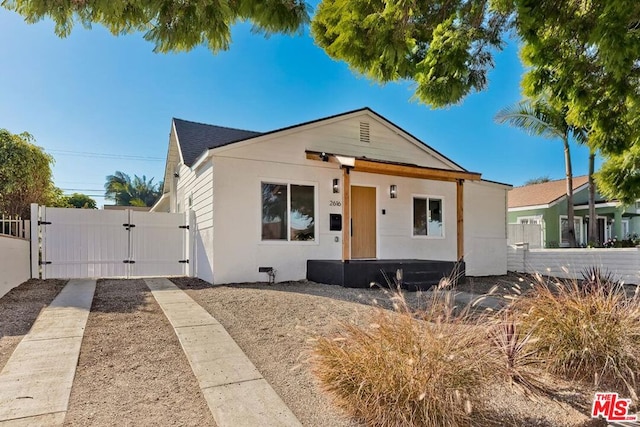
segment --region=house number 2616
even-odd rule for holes
[[[341,202],[339,201],[330,201],[330,206],[339,206],[337,207],[341,206]]]

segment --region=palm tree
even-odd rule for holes
[[[130,176],[120,171],[116,171],[114,175],[106,176],[105,193],[105,199],[115,200],[116,205],[127,206],[151,206],[158,200],[161,195],[161,184],[154,184],[152,177],[148,182],[144,174],[141,178],[135,175],[132,181]]]
[[[586,133],[576,129],[566,122],[566,111],[555,109],[544,97],[536,100],[525,100],[515,105],[503,109],[496,114],[495,121],[501,124],[505,123],[523,130],[531,135],[554,139],[560,139],[563,144],[564,150],[566,185],[568,230],[570,247],[576,247],[576,239],[574,221],[573,186],[573,179],[569,140],[572,135],[580,141],[582,137],[586,138]]]

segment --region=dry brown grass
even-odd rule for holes
[[[465,307],[455,307],[451,293],[440,288],[433,293],[424,310],[412,311],[399,292],[393,296],[395,312],[378,310],[367,328],[349,324],[342,324],[342,332],[335,336],[319,338],[315,344],[314,355],[314,373],[339,406],[352,416],[368,425],[385,426],[457,426],[481,423],[483,402],[480,397],[491,384],[507,381],[519,385],[521,390],[529,390],[534,382],[528,372],[530,357],[524,349],[530,338],[504,326],[499,315],[473,312],[473,303]]]
[[[532,343],[532,348],[544,361],[549,372],[560,375],[571,380],[595,381],[596,386],[610,387],[628,392],[637,401],[638,382],[635,375],[640,371],[640,300],[637,294],[631,297],[626,295],[623,286],[609,283],[592,283],[586,288],[576,281],[553,280],[548,281],[539,276],[531,294],[516,300],[513,305],[525,331],[531,332],[536,339]]]

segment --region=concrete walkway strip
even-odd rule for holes
[[[173,327],[190,364],[209,407],[219,427],[290,426],[301,426],[300,422],[264,378],[220,323],[184,292],[167,279],[144,279]]]
[[[0,374],[0,425],[22,426],[45,425],[62,425],[67,410],[72,386],[78,361],[84,330],[90,310],[96,285],[96,280],[74,279],[69,281],[56,298],[40,314],[29,332],[18,345]]]

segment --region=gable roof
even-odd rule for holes
[[[258,132],[205,124],[173,118],[179,146],[185,165],[191,167],[204,151],[247,140],[256,137],[269,135],[349,115],[362,112],[370,113],[385,123],[401,131],[422,145],[422,148],[427,149],[447,162],[463,171],[466,169],[398,126],[368,107],[349,111],[297,124],[265,132]]]
[[[514,208],[532,206],[547,205],[559,200],[566,195],[566,179],[560,179],[542,183],[523,186],[514,188],[508,192],[508,208]],[[581,176],[573,177],[573,191],[588,183],[588,176]]]
[[[199,156],[205,151],[211,148],[215,148],[235,142],[257,136],[262,134],[259,132],[251,131],[219,126],[200,123],[174,118],[173,121],[178,138],[180,148],[185,165],[191,167]]]

